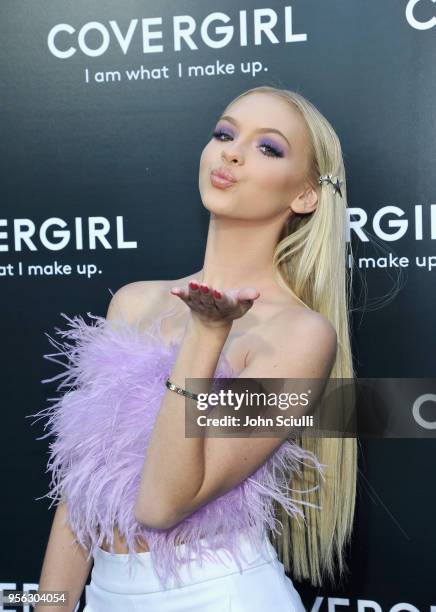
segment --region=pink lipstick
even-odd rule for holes
[[[228,170],[221,167],[216,169],[211,172],[210,177],[211,182],[215,187],[223,189],[230,187],[235,184],[237,180],[232,173]]]

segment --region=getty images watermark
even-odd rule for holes
[[[251,408],[251,413],[246,413],[243,417],[232,414],[226,414],[220,417],[202,414],[197,417],[197,424],[202,427],[218,426],[247,427],[264,427],[268,428],[279,427],[308,427],[313,426],[313,416],[304,414],[296,417],[292,414],[275,414],[271,416],[264,416],[256,411],[266,405],[282,411],[288,411],[292,408],[307,408],[310,404],[311,389],[301,393],[282,393],[248,392],[237,392],[231,389],[222,389],[217,393],[199,393],[196,407],[198,411],[208,410],[212,407],[226,406],[235,413],[241,412],[241,408],[247,407]]]
[[[226,378],[206,379],[192,378],[186,380],[185,388],[197,394],[198,400],[185,398],[185,437],[287,437],[301,434],[318,437],[400,438],[436,438],[436,378],[390,378],[300,379],[266,378],[258,379]]]

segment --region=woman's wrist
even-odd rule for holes
[[[233,322],[232,320],[226,321],[222,320],[218,321],[209,320],[205,321],[201,319],[195,313],[191,313],[186,328],[187,332],[202,339],[207,338],[211,340],[226,340],[231,330]]]
[[[169,377],[171,383],[186,390],[196,392],[207,392],[209,388],[209,380],[213,374],[232,326],[231,321],[229,324],[221,322],[220,324],[205,322],[191,315],[188,320],[177,358]],[[190,377],[197,379],[195,390],[190,388],[186,379]],[[202,390],[199,379],[205,379],[206,388]]]

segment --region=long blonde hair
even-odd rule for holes
[[[297,92],[266,86],[261,86],[247,90],[230,102],[227,108],[241,98],[253,93],[267,93],[278,97],[287,102],[301,114],[307,128],[311,147],[308,180],[318,192],[318,205],[312,213],[303,215],[294,214],[285,225],[273,255],[273,266],[278,283],[305,306],[324,315],[333,325],[337,333],[338,345],[335,362],[330,373],[330,378],[351,379],[355,378],[350,339],[350,306],[352,278],[352,268],[348,271],[347,262],[352,247],[346,240],[346,219],[347,197],[344,163],[339,138],[329,122],[312,103]],[[315,586],[323,585],[326,576],[334,583],[338,575],[341,579],[347,566],[344,560],[344,548],[351,536],[355,509],[357,472],[357,439],[351,438],[306,437],[300,434],[295,440],[301,447],[314,453],[320,462],[328,467],[323,481],[311,466],[304,466],[300,475],[292,474],[292,494],[295,499],[295,488],[319,485],[316,490],[304,494],[304,499],[319,507],[303,506],[306,524],[303,529],[300,521],[292,520],[281,505],[277,505],[277,517],[284,526],[279,537],[272,536],[272,541],[286,570],[298,580],[307,579]],[[342,197],[335,193],[331,183],[318,184],[319,175],[332,174],[343,181],[341,188]]]

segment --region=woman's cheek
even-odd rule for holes
[[[204,166],[206,150],[206,146],[202,151],[199,162],[200,168],[202,168]]]
[[[210,172],[210,171],[213,167],[213,163],[211,149],[210,144],[209,144],[204,147],[200,159],[200,170],[206,172]]]
[[[269,168],[267,172],[256,173],[256,184],[257,188],[271,192],[281,192],[286,189],[289,183],[289,176],[281,172],[276,171]]]

